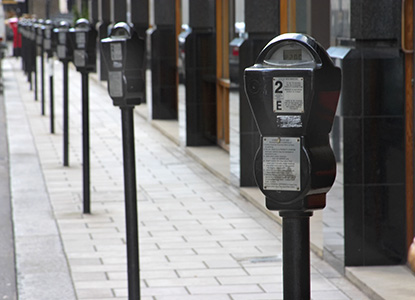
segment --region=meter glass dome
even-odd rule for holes
[[[289,42],[291,41],[287,41],[278,44],[273,50],[269,51],[265,57],[264,62],[269,65],[279,66],[278,65],[298,67],[299,65],[303,66],[307,66],[308,65],[313,67],[322,62],[318,59],[316,59],[308,49],[299,43]]]

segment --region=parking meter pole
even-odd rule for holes
[[[54,87],[53,68],[53,60],[52,58],[48,58],[49,66],[49,80],[50,106],[50,132],[53,134],[55,132],[54,127],[54,92],[53,87]]]
[[[68,87],[68,61],[64,61],[63,64],[63,165],[65,166],[69,166],[69,110]]]
[[[41,114],[44,115],[45,115],[45,96],[44,85],[45,87],[44,76],[45,71],[44,68],[44,56],[43,47],[41,47]]]
[[[137,200],[136,193],[136,176],[135,163],[134,130],[133,107],[121,107],[122,126],[123,146],[124,176],[125,202],[126,218],[127,259],[128,277],[128,299],[133,300],[140,299],[139,259],[138,232]]]
[[[279,212],[283,220],[283,287],[284,299],[299,300],[310,299],[310,253],[309,224],[312,213],[310,212],[292,211],[294,212]]]
[[[37,56],[35,52],[34,58],[34,100],[37,101],[38,99],[38,81],[37,60]],[[35,51],[36,51],[36,45],[35,47]]]
[[[89,140],[89,84],[88,80],[89,80],[87,72],[82,72],[82,121],[83,143],[83,211],[86,215],[90,213],[90,158],[89,147],[90,149]]]

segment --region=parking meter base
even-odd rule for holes
[[[117,100],[113,99],[113,105],[121,108],[128,107],[134,108],[136,106],[141,104],[141,99],[143,98],[139,98],[135,99],[123,99]]]

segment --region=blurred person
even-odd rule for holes
[[[22,44],[21,35],[18,31],[18,23],[19,19],[15,16],[13,17],[12,17],[8,20],[8,24],[13,31],[13,56],[17,57],[21,56],[21,48]]]
[[[408,251],[408,264],[412,271],[415,272],[415,238],[414,238],[412,243]]]

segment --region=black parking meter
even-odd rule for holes
[[[260,134],[260,146],[255,157],[255,178],[258,186],[266,198],[266,205],[269,210],[278,210],[283,220],[283,275],[284,299],[297,300],[310,298],[310,257],[309,220],[313,210],[325,208],[326,194],[334,182],[336,171],[336,161],[329,143],[329,137],[339,97],[341,84],[341,72],[333,63],[324,48],[310,37],[302,34],[283,34],[270,41],[260,53],[254,66],[245,69],[245,89],[250,106]]]
[[[40,54],[41,60],[40,64],[41,70],[41,114],[45,116],[45,95],[44,86],[45,88],[44,75],[45,71],[44,64],[44,45],[43,43],[44,37],[43,33],[45,22],[42,18],[35,24],[36,36],[36,43],[39,56]]]
[[[54,35],[54,42],[56,45],[56,54],[58,58],[61,62],[70,61],[72,60],[73,54],[72,45],[70,39],[70,33],[69,35],[70,26],[69,22],[65,21],[61,21],[57,27],[53,29]]]
[[[111,30],[109,37],[101,40],[101,51],[107,66],[108,74],[108,91],[110,96],[113,100],[113,104],[121,108],[124,163],[124,177],[126,224],[127,249],[128,285],[128,293],[129,299],[140,299],[140,286],[138,248],[137,194],[136,189],[135,155],[134,144],[134,123],[133,108],[140,103],[144,96],[144,69],[145,47],[144,40],[140,39],[135,31],[127,23],[121,22],[115,25]]]
[[[77,20],[75,26],[70,29],[71,35],[71,39],[73,50],[73,62],[77,68],[78,72],[85,73],[94,72],[96,67],[96,45],[97,31],[92,27],[90,23],[87,19],[82,18]]]
[[[76,21],[74,28],[69,29],[73,52],[73,62],[78,72],[80,72],[82,76],[82,155],[83,183],[84,213],[91,213],[90,188],[89,148],[89,82],[88,73],[95,71],[96,61],[96,45],[97,31],[91,25],[88,20],[83,18]]]
[[[271,210],[305,211],[325,208],[325,196],[334,182],[336,171],[336,162],[329,143],[329,133],[331,129],[340,91],[340,69],[334,66],[326,51],[313,39],[305,35],[297,34],[285,34],[275,38],[267,44],[258,57],[255,65],[245,70],[245,89],[253,115],[261,136],[260,146],[255,159],[255,175],[258,186],[266,197],[266,207]]]
[[[42,28],[43,40],[43,46],[44,50],[47,54],[48,59],[49,58],[53,56],[53,45],[52,38],[53,28],[53,24],[51,20],[46,20],[41,28]]]
[[[49,66],[48,70],[49,80],[50,112],[50,132],[54,134],[54,92],[53,85],[54,87],[53,78],[53,69],[54,64],[53,57],[54,48],[53,37],[53,25],[52,21],[48,19],[44,23],[42,27],[43,41],[43,50],[46,52]]]
[[[34,77],[34,96],[36,102],[38,99],[38,82],[37,61],[37,33],[36,35],[38,25],[36,19],[31,19],[29,27],[29,33],[28,35],[31,42],[30,44],[31,46],[30,56],[33,63]]]
[[[144,41],[138,37],[138,35],[127,23],[121,22],[115,25],[112,29],[109,37],[101,40],[101,51],[107,66],[108,72],[108,91],[110,96],[113,100],[115,106],[130,106],[139,105],[144,96],[144,54]]]
[[[79,73],[80,71],[82,78],[82,123],[83,155],[83,199],[84,205],[83,209],[84,213],[90,213],[90,171],[89,138],[89,81],[88,74],[95,71],[96,65],[96,44],[97,32],[91,25],[87,19],[82,18],[77,20],[74,28],[70,28],[70,37],[73,49],[73,61]]]
[[[31,32],[31,28],[32,24],[30,19],[22,18],[24,19],[19,20],[18,25],[18,30],[22,37],[22,66],[24,71],[27,76],[28,81],[30,84],[30,90],[32,90],[32,78],[33,66],[34,62],[32,60],[32,47]]]
[[[68,81],[69,77],[68,74],[69,70],[68,65],[69,61],[72,61],[73,55],[72,44],[70,40],[70,26],[69,22],[65,21],[61,21],[58,26],[54,30],[54,38],[56,46],[56,53],[58,58],[63,64],[63,166],[69,166],[69,98]]]
[[[43,37],[42,26],[44,25],[44,21],[43,19],[39,19],[34,23],[34,27],[36,36],[36,42],[37,46],[43,47]]]

